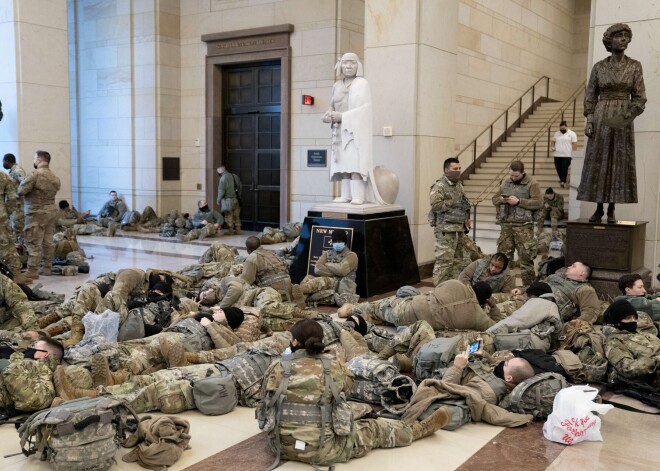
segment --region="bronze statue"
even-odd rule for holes
[[[584,113],[587,119],[585,134],[588,138],[582,175],[577,200],[597,202],[596,212],[590,217],[589,222],[600,222],[604,214],[604,203],[608,203],[607,223],[616,223],[615,210],[615,203],[634,203],[638,201],[635,163],[634,132],[633,120],[644,111],[646,99],[641,63],[626,56],[624,52],[632,38],[632,32],[628,25],[620,23],[611,26],[604,32],[602,41],[611,56],[598,62],[593,66],[585,93],[584,106]]]

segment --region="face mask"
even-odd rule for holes
[[[153,303],[166,299],[167,295],[160,294],[155,292],[149,292],[147,298],[148,302]]]
[[[29,347],[25,349],[24,354],[24,358],[29,359],[35,359],[35,356],[36,352],[45,352],[47,351],[43,350],[36,349],[32,347]]]
[[[560,129],[560,131],[563,135],[564,134],[567,132],[567,129]]]
[[[38,169],[38,166],[35,162],[33,165],[34,169]]]
[[[626,331],[632,333],[636,333],[637,327],[637,322],[622,322],[616,325],[618,329],[622,331]]]
[[[457,171],[451,171],[445,172],[445,175],[450,182],[457,183],[460,179],[460,170],[455,170]]]
[[[337,252],[339,252],[343,251],[345,247],[345,243],[343,242],[334,242],[333,245],[333,250]]]
[[[202,212],[207,212],[209,211],[209,207],[210,206],[206,205],[200,208],[201,213]]]

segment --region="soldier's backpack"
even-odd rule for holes
[[[272,355],[267,352],[259,350],[247,350],[229,359],[216,362],[216,367],[223,373],[233,376],[239,398],[239,402],[242,406],[255,407],[261,399],[260,394],[261,384],[266,371],[274,359],[279,357],[275,355]]]
[[[461,336],[457,335],[452,337],[440,337],[424,344],[420,347],[413,359],[413,371],[418,381],[432,377],[436,370],[447,368],[456,355],[461,341]]]
[[[94,398],[84,398],[68,401],[56,407],[37,412],[28,418],[18,429],[21,448],[26,457],[39,452],[41,460],[49,461],[57,471],[107,470],[115,463],[114,456],[120,444],[126,440],[127,422],[130,418],[140,422],[135,413],[125,403],[110,396],[103,396]]]
[[[193,382],[193,398],[197,409],[204,415],[222,415],[231,412],[238,403],[238,395],[232,374],[228,375],[213,376],[197,380]]]
[[[123,216],[120,223],[122,227],[123,226],[128,225],[133,225],[131,226],[137,225],[140,221],[141,216],[139,212],[134,210],[130,210],[132,211],[127,211]]]
[[[143,307],[137,308],[129,311],[127,316],[123,323],[119,326],[117,341],[119,342],[136,339],[145,338],[145,331],[143,315]]]
[[[370,356],[356,356],[347,362],[347,367],[354,377],[353,386],[349,398],[353,400],[376,404],[381,404],[381,397],[383,392],[387,386],[399,373],[396,367],[390,362]]]
[[[568,387],[568,383],[562,375],[556,373],[549,372],[536,375],[520,383],[500,402],[500,406],[512,412],[523,414],[530,414],[536,419],[545,419],[552,412],[555,395],[562,389]]]
[[[160,236],[161,237],[175,237],[177,232],[177,230],[173,222],[168,222],[164,224],[163,225],[161,229]]]

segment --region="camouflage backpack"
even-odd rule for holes
[[[136,225],[140,222],[141,216],[139,212],[134,210],[130,210],[132,211],[127,211],[123,216],[121,220],[121,226],[130,225]]]
[[[569,386],[564,377],[556,373],[547,372],[536,375],[520,383],[500,402],[500,406],[512,412],[523,414],[530,414],[536,419],[545,419],[552,412],[555,395],[562,389]]]
[[[242,406],[255,407],[261,399],[260,394],[261,384],[266,371],[274,359],[278,357],[271,352],[263,350],[247,350],[229,359],[217,362],[216,365],[221,372],[230,374],[233,376],[239,398],[239,402]]]
[[[413,359],[413,371],[416,377],[419,381],[432,377],[436,370],[447,368],[458,352],[458,348],[461,341],[461,335],[447,338],[441,337],[426,343],[421,346]]]
[[[176,228],[172,222],[168,222],[164,224],[163,225],[161,229],[160,236],[161,237],[175,237],[177,231]]]
[[[345,364],[354,376],[353,386],[349,398],[358,401],[377,404],[381,404],[381,396],[386,387],[399,373],[396,367],[391,363],[385,360],[381,360],[376,357],[368,356],[355,356]]]
[[[166,332],[180,332],[186,334],[183,341],[186,351],[191,352],[196,352],[210,350],[213,348],[211,339],[207,334],[205,329],[199,322],[192,318],[186,318],[163,330]]]
[[[98,471],[109,469],[115,462],[114,457],[120,443],[125,442],[127,421],[130,417],[139,422],[135,413],[123,402],[108,396],[77,399],[65,402],[59,406],[37,412],[28,418],[18,430],[21,448],[26,457],[39,452],[40,459],[50,461],[56,470],[71,471],[94,470]]]
[[[572,379],[577,383],[588,382],[599,382],[603,380],[607,371],[608,362],[605,356],[604,343],[604,338],[602,334],[594,329],[593,325],[586,321],[575,319],[564,324],[559,340],[559,347],[555,353],[555,355]],[[576,355],[580,363],[579,367],[570,367],[567,355],[556,355],[563,350],[569,350]],[[574,358],[571,363],[575,363]]]

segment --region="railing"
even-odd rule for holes
[[[551,129],[559,122],[565,119],[565,111],[572,107],[572,126],[575,126],[575,116],[578,96],[583,95],[586,81],[581,83],[564,103],[541,127],[537,132],[510,161],[488,184],[482,191],[473,201],[473,239],[476,239],[477,213],[478,204],[491,197],[496,187],[499,187],[501,181],[508,170],[511,162],[518,160],[522,160],[530,151],[533,152],[532,165],[532,174],[535,174],[536,160],[536,153],[537,142],[547,133],[547,141],[548,147],[546,151],[546,158],[550,158],[550,151]]]
[[[535,110],[541,102],[548,101],[549,93],[549,77],[544,76],[540,78],[488,126],[469,144],[460,151],[457,156],[458,158],[467,151],[471,149],[472,153],[472,162],[461,174],[462,179],[475,172],[479,164],[487,157],[491,156],[494,148],[498,147],[502,142],[506,142],[507,139],[515,129],[521,125],[525,118]],[[483,152],[477,157],[479,139],[487,132],[489,132],[489,137],[488,144]],[[503,130],[498,137],[494,137],[494,127],[503,120]],[[540,95],[537,99],[536,88],[545,80],[545,95]],[[509,124],[509,114],[517,107],[517,117],[513,123]],[[523,104],[529,97],[530,103],[528,107],[523,111]]]

